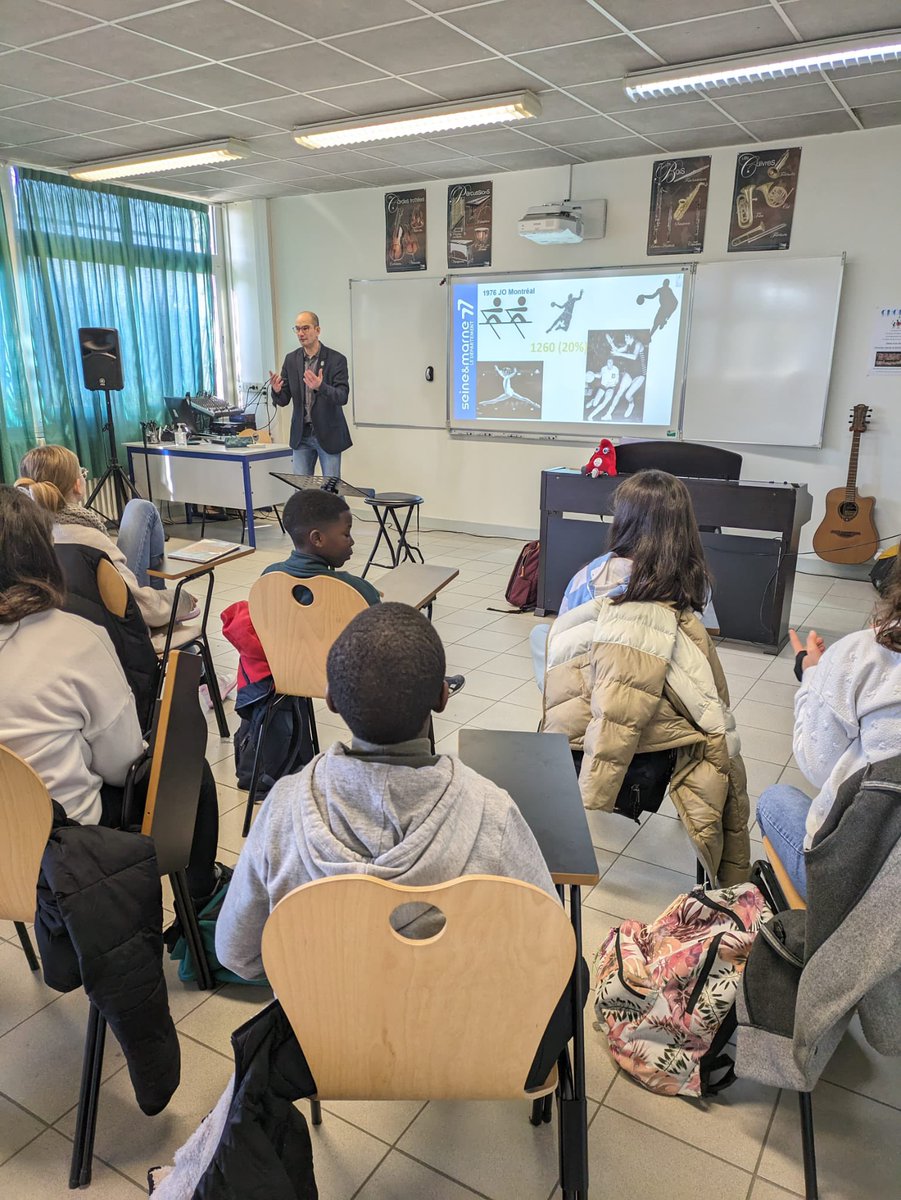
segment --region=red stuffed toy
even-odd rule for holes
[[[602,475],[617,476],[616,453],[614,445],[607,437],[600,441],[597,450],[593,451],[587,464],[583,469],[583,474],[596,478]]]

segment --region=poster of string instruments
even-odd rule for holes
[[[386,269],[389,273],[426,270],[426,193],[424,189],[385,193]]]
[[[647,255],[699,253],[703,250],[708,200],[711,160],[709,155],[661,160],[653,163],[648,233]]]
[[[797,191],[801,147],[741,152],[737,155],[728,246],[728,252],[789,249],[793,217]]]

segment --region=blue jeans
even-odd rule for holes
[[[140,586],[151,586],[159,590],[165,588],[165,580],[148,576],[148,568],[154,568],[162,561],[164,553],[164,531],[158,511],[149,500],[133,499],[127,503],[120,522],[117,544],[127,560],[127,564],[135,575]]]
[[[806,898],[806,868],[804,854],[804,844],[807,817],[811,806],[811,799],[797,788],[786,784],[776,784],[766,789],[757,801],[757,821],[764,836],[769,840],[785,868],[788,875],[802,897]]]
[[[341,454],[331,454],[322,449],[315,436],[311,434],[303,439],[299,447],[293,448],[292,457],[292,473],[309,476],[314,475],[317,459],[318,459],[323,477],[331,477],[340,478],[341,462]]]

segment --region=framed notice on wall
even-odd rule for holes
[[[709,155],[656,161],[652,167],[652,173],[647,255],[699,253],[703,250],[709,187],[711,159]]]
[[[737,155],[728,246],[728,251],[784,250],[789,248],[798,181],[801,147],[743,152]]]
[[[386,269],[390,273],[426,270],[426,193],[424,188],[400,192],[388,192],[385,196]]]
[[[453,184],[448,187],[448,234],[447,261],[449,267],[478,267],[491,266],[493,212],[492,214],[493,186],[491,180],[473,183]]]

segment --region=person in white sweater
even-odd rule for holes
[[[818,791],[813,800],[792,785],[777,784],[765,790],[757,803],[757,820],[764,835],[770,840],[801,896],[806,896],[805,854],[832,807],[840,784],[867,764],[889,758],[901,752],[901,571],[896,560],[872,626],[844,637],[827,649],[815,630],[809,634],[805,646],[792,629],[791,639],[803,677],[796,697],[793,750],[800,771]]]
[[[74,453],[61,445],[38,446],[27,453],[21,461],[16,486],[27,491],[34,501],[49,512],[53,521],[53,539],[58,543],[86,545],[106,553],[127,584],[150,631],[163,630],[170,621],[175,593],[166,591],[163,580],[149,576],[148,571],[163,559],[164,535],[159,513],[151,502],[139,499],[130,500],[123,511],[116,542],[107,534],[105,520],[84,505],[86,494],[86,474]],[[183,589],[180,597],[178,619],[186,620],[196,607],[196,599]]]
[[[30,764],[69,818],[81,824],[119,827],[122,818],[123,788],[129,768],[145,748],[133,695],[106,630],[60,608],[67,588],[53,545],[50,518],[21,488],[0,487],[0,743]],[[218,809],[215,782],[208,766],[204,766],[191,857],[186,874],[191,896],[202,901],[216,889],[220,873],[214,860],[218,837]]]

